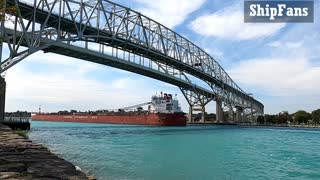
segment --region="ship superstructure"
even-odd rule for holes
[[[155,95],[151,97],[151,102],[148,107],[148,111],[151,113],[165,113],[169,114],[178,113],[182,113],[181,108],[177,99],[177,98],[176,94],[174,100],[171,94],[164,93],[162,96],[162,92],[160,95]]]

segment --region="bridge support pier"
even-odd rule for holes
[[[216,100],[216,123],[222,123],[224,122],[223,117],[223,112],[224,114],[222,107],[222,102],[220,100]]]
[[[199,122],[204,123],[205,121],[206,114],[205,109],[205,105],[198,106],[192,105],[194,106],[189,106],[189,112],[187,118],[188,116],[188,122],[195,122],[193,118],[193,112],[201,112],[201,117]]]
[[[1,20],[0,23],[1,24],[0,29],[0,38],[1,36],[0,41],[0,64],[2,61],[2,56],[3,44],[4,38],[3,40],[5,28],[5,20]],[[6,1],[2,1],[1,4],[2,2],[1,6],[2,10],[5,10],[6,8]]]
[[[239,107],[236,107],[235,119],[235,123],[236,121],[237,123],[242,121],[242,115],[241,115],[243,111],[243,108]]]
[[[4,121],[5,117],[5,101],[6,87],[6,83],[4,78],[0,76],[0,121]]]
[[[204,94],[202,94],[198,92],[180,88],[180,89],[185,97],[189,105],[189,112],[187,118],[188,116],[188,122],[194,122],[193,116],[193,112],[201,112],[200,122],[203,123],[205,122],[205,117],[206,113],[205,110],[205,106],[213,99],[210,95]]]
[[[201,109],[201,113],[202,111],[201,116],[201,123],[205,123],[205,117],[206,113],[205,110],[205,106],[202,106]]]
[[[0,76],[0,121],[4,121],[5,113],[5,99],[6,83],[4,78]],[[3,43],[4,39],[3,38],[4,36],[5,20],[2,20],[0,23],[1,24],[0,31],[0,64],[2,63],[2,59]],[[3,9],[6,9],[6,1],[2,2],[0,3],[2,3],[1,5]]]
[[[193,115],[193,108],[190,104],[189,108],[189,112],[187,118],[188,122],[191,122],[189,123],[193,122],[192,113]]]

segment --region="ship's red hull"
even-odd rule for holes
[[[149,114],[133,115],[62,115],[42,114],[38,114],[32,115],[32,120],[39,121],[46,121],[67,122],[73,122],[96,123],[119,124],[145,125],[164,126],[186,126],[186,118],[184,114],[174,114],[154,113]]]

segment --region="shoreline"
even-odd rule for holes
[[[40,179],[44,179],[48,178],[55,179],[82,180],[94,180],[95,178],[84,173],[78,170],[75,165],[54,154],[47,148],[40,144],[34,143],[29,139],[22,136],[18,134],[12,130],[7,126],[0,123],[0,179],[19,179],[23,180]]]
[[[193,122],[191,123],[187,123],[187,127],[188,125],[191,126],[193,125],[198,126],[207,126],[205,125],[212,126],[234,126],[251,127],[276,127],[299,128],[308,128],[312,129],[313,128],[319,128],[320,130],[320,124],[316,125],[310,125],[306,124],[302,125],[294,124],[290,125],[286,124],[254,124],[236,123],[217,123],[207,122],[203,123]]]

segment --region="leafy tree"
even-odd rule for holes
[[[284,112],[279,113],[278,118],[277,116],[278,124],[286,124],[288,122],[292,122],[293,119],[292,118],[287,111],[282,111]]]
[[[4,4],[4,0],[0,0],[0,20],[1,22],[4,21],[5,17],[5,11]]]
[[[5,7],[5,0],[0,0],[0,20],[1,22],[6,20],[5,14],[7,13],[8,14],[15,14],[16,10],[16,7],[12,6],[9,6]]]
[[[257,121],[259,124],[264,124],[264,117],[262,116],[258,116]]]
[[[2,25],[3,22],[9,20],[6,18],[6,14],[12,14],[10,15],[16,14],[16,12],[17,8],[14,6],[5,6],[5,1],[7,0],[0,0],[0,24]],[[4,39],[3,40],[3,35],[1,35],[0,38],[0,43],[2,43]]]
[[[312,111],[312,118],[314,122],[315,123],[319,124],[320,122],[320,109],[319,109]]]
[[[277,121],[276,116],[277,115],[271,115],[267,114],[265,115],[266,123],[269,124],[276,124]]]
[[[62,111],[59,111],[58,114],[62,115],[66,115],[70,113],[66,110]]]
[[[77,113],[77,110],[70,110],[71,115],[72,114]]]
[[[301,110],[297,111],[295,114],[294,112],[294,117],[293,117],[296,122],[301,123],[307,123],[307,121],[311,119],[311,114],[305,111]]]

